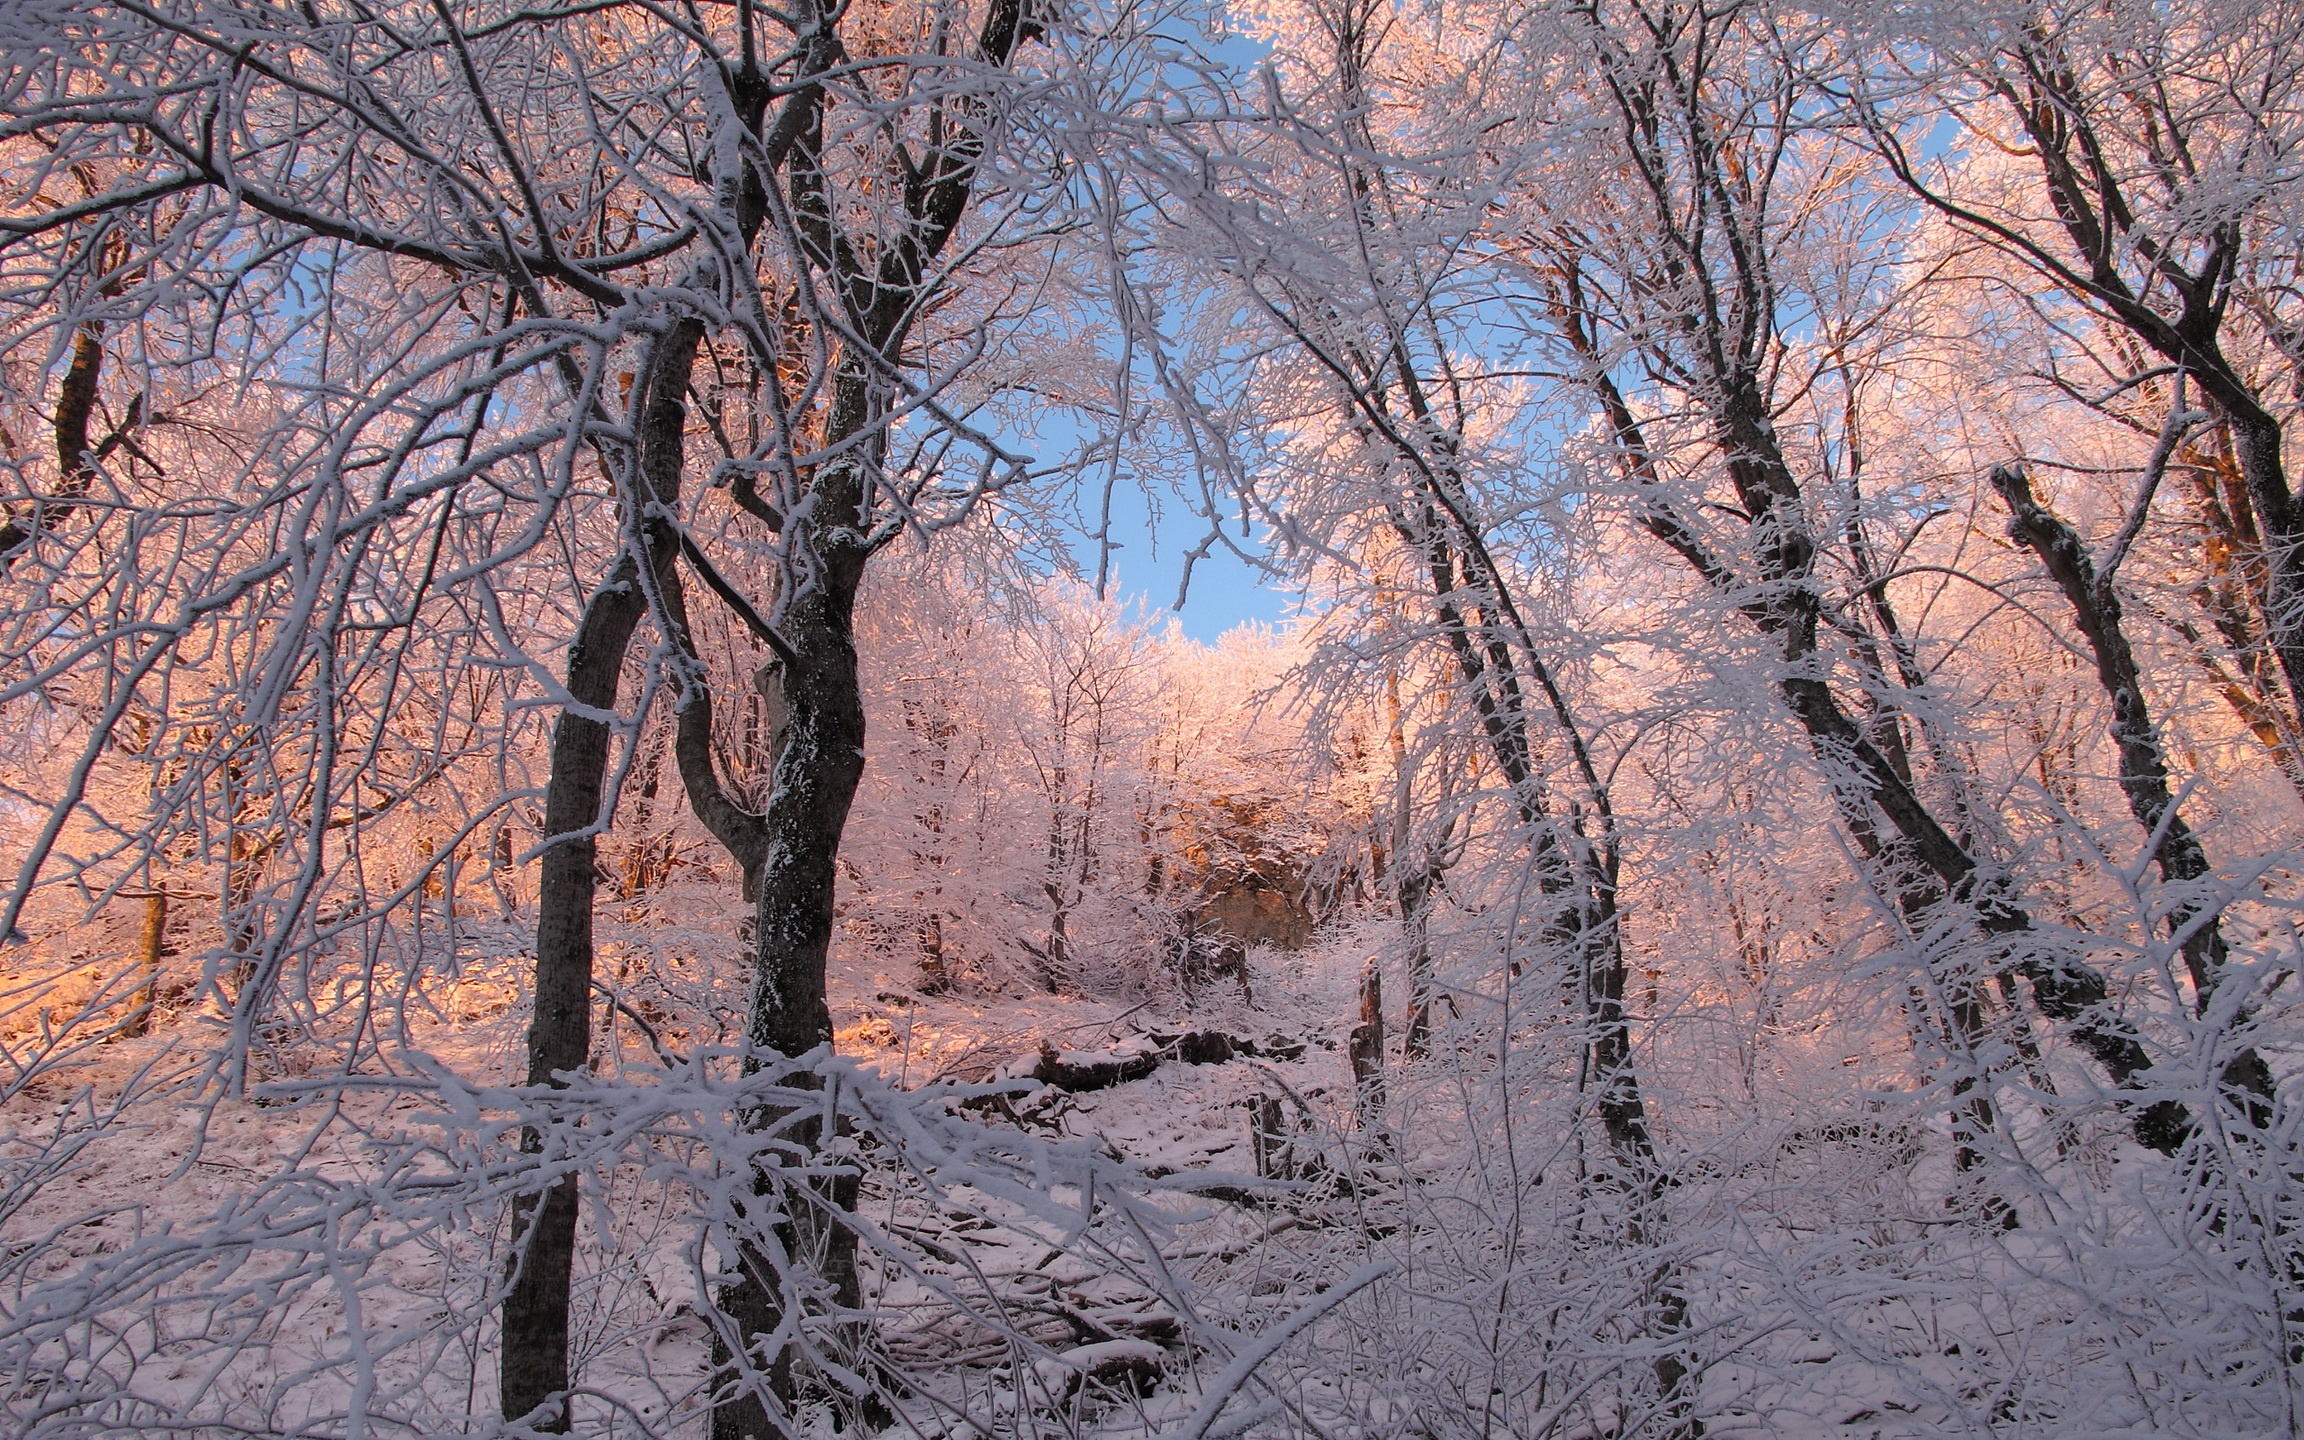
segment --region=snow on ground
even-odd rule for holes
[[[1545,1180],[1584,1165],[1557,1131],[1527,1136],[1538,1164],[1506,1177],[1504,1152],[1470,1143],[1464,1173],[1428,1175],[1415,1197],[1388,1182],[1388,1153],[1355,1128],[1352,1081],[1343,1049],[1374,934],[1334,933],[1300,954],[1253,953],[1249,988],[1109,1000],[993,986],[924,995],[902,967],[844,954],[830,979],[839,1053],[909,1092],[950,1094],[949,1106],[1078,1166],[1127,1161],[1141,1237],[1064,1222],[1082,1187],[1051,1170],[1037,1208],[966,1183],[873,1179],[862,1207],[906,1258],[863,1264],[889,1349],[916,1377],[905,1423],[931,1437],[1015,1428],[955,1420],[1032,1409],[1039,1431],[1138,1436],[1183,1426],[1247,1338],[1317,1309],[1373,1265],[1408,1265],[1415,1280],[1371,1289],[1321,1322],[1318,1358],[1276,1355],[1261,1373],[1307,1424],[1381,1433],[1474,1336],[1523,1379],[1461,1403],[1594,1436],[1621,1425],[1647,1351],[1622,1314],[1657,1272],[1585,1228],[1590,1193]],[[123,1286],[117,1354],[136,1350],[135,1392],[156,1405],[194,1405],[256,1430],[330,1429],[352,1393],[454,1431],[493,1411],[484,1282],[502,1272],[502,1204],[476,1201],[452,1223],[363,1211],[374,1251],[340,1275],[307,1230],[281,1229],[267,1248],[219,1244],[221,1215],[306,1221],[372,1178],[395,1148],[444,1134],[427,1064],[485,1086],[517,1081],[524,1063],[524,926],[466,917],[451,964],[440,933],[427,939],[434,975],[387,1032],[350,984],[318,994],[312,1033],[260,1056],[251,1093],[225,1094],[196,1068],[215,1043],[220,1018],[182,990],[149,1034],[76,1049],[62,1032],[51,1069],[0,1101],[1,1313],[52,1285]],[[1676,1201],[1702,1239],[1681,1273],[1715,1360],[1704,1380],[1712,1435],[1877,1437],[1994,1431],[2019,1418],[2040,1434],[2160,1427],[2150,1372],[2121,1387],[2062,1383],[2164,1323],[2192,1349],[2246,1351],[2214,1293],[2179,1273],[2078,1308],[2090,1253],[2138,1243],[2120,1228],[2161,1202],[2113,1192],[2159,1170],[2149,1163],[2107,1169],[2099,1215],[2005,1235],[1958,1224],[1894,1125],[1831,1145],[1773,1138],[1742,1167],[1723,1161]],[[698,1440],[709,1337],[695,1300],[720,1269],[666,1171],[621,1162],[595,1171],[580,1246],[576,1355],[591,1391],[576,1407],[592,1433]],[[727,921],[689,904],[606,917],[600,967],[620,1003],[603,1009],[594,1069],[659,1084],[663,1060],[740,1034],[743,971]],[[1261,1054],[1208,1065],[1166,1060],[1142,1078],[1073,1095],[1023,1082],[1045,1044],[1082,1063],[1197,1029],[1257,1040]],[[1437,1125],[1419,1143],[1463,1145],[1464,1106],[1402,1075],[1392,1104]],[[1259,1182],[1250,1102],[1277,1100],[1296,1184]],[[356,1087],[327,1080],[355,1021],[369,1026]],[[1558,1113],[1564,1080],[1537,1069],[1528,1078],[1530,1113]],[[87,949],[16,957],[17,966],[89,966]],[[2091,1192],[2041,1182],[2031,1205],[2067,1204]],[[505,1154],[506,1135],[473,1132],[459,1154]],[[2069,1348],[2068,1363],[2032,1357],[2039,1336]],[[1573,1381],[1568,1399],[1544,1399],[1552,1373]],[[56,1330],[47,1346],[103,1346]],[[136,1291],[138,1266],[166,1279]]]
[[[290,1105],[267,1099],[268,1085],[320,1081],[338,1065],[339,1046],[365,1024],[360,1073],[421,1080],[424,1066],[440,1066],[480,1086],[517,1082],[524,1064],[526,939],[522,924],[464,917],[452,960],[438,928],[427,940],[432,977],[388,1031],[347,1003],[349,975],[312,1011],[313,1031],[261,1055],[237,1094],[200,1069],[222,1030],[221,1014],[178,975],[149,1034],[76,1049],[0,1103],[0,1125],[19,1139],[8,1159],[28,1185],[0,1228],[0,1241],[32,1263],[10,1279],[19,1287],[60,1280],[163,1235],[199,1236],[292,1168],[320,1183],[359,1176],[390,1143],[421,1133],[437,1106],[421,1089],[362,1088]],[[1299,1054],[1208,1065],[1162,1063],[1149,1077],[1088,1094],[1024,1093],[1001,1103],[1025,1130],[1055,1142],[1086,1141],[1157,1176],[1205,1170],[1252,1181],[1249,1096],[1281,1093],[1332,1118],[1349,1115],[1350,1074],[1339,1049],[1353,988],[1316,957],[1256,953],[1251,963],[1254,1006],[1229,985],[1192,1003],[1179,994],[1118,1002],[1007,989],[923,996],[902,970],[847,956],[830,977],[838,1049],[903,1088],[988,1082],[1027,1073],[1044,1043],[1082,1054],[1148,1044],[1150,1034],[1209,1029],[1293,1043]],[[168,1366],[167,1317],[158,1313],[135,1390],[157,1404],[192,1402],[292,1426],[325,1418],[342,1385],[280,1386],[300,1368],[340,1358],[352,1327],[384,1336],[372,1383],[427,1392],[427,1408],[453,1415],[490,1409],[493,1364],[475,1348],[406,1342],[469,1306],[471,1281],[498,1266],[493,1216],[478,1231],[434,1230],[385,1247],[351,1284],[305,1283],[261,1319],[262,1335],[219,1375],[192,1343]],[[666,1221],[665,1197],[621,1172],[612,1234],[586,1223],[579,1271],[592,1277],[579,1323],[593,1332],[587,1378],[650,1431],[672,1421],[671,1435],[701,1431],[692,1383],[706,1369],[706,1332],[689,1301],[697,1286],[691,1232]],[[1027,1335],[1048,1345],[1029,1378],[1058,1403],[1083,1404],[1082,1375],[1103,1404],[1126,1397],[1130,1429],[1190,1412],[1189,1390],[1137,1396],[1144,1372],[1175,1364],[1178,1328],[1170,1307],[1141,1286],[1064,1258],[993,1203],[966,1245],[980,1266],[988,1244],[1025,1247],[1008,1273],[1057,1287],[1043,1296],[1072,1319]],[[733,1039],[742,978],[730,925],[635,911],[602,924],[600,969],[624,1002],[600,1011],[595,1069],[614,1069]],[[221,1298],[271,1264],[286,1274],[309,1259],[291,1245],[275,1257],[223,1252],[180,1273],[179,1289]],[[74,1134],[90,1137],[48,1174],[32,1137]],[[108,1103],[130,1092],[147,1097],[116,1123],[94,1124]],[[55,964],[53,945],[17,957],[20,970]],[[215,1335],[214,1314],[185,1318],[184,1335]],[[1209,1214],[1208,1203],[1176,1191],[1178,1215]],[[67,964],[106,959],[85,945]]]

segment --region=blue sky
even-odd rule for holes
[[[1129,482],[1113,487],[1111,531],[1115,544],[1107,593],[1128,605],[1141,605],[1148,620],[1176,619],[1188,637],[1210,645],[1225,632],[1245,622],[1279,625],[1286,617],[1296,597],[1293,588],[1265,576],[1220,545],[1194,564],[1183,608],[1175,608],[1187,554],[1206,534],[1207,520],[1190,512],[1172,495],[1163,497],[1162,514],[1155,518],[1142,490]],[[1097,571],[1097,548],[1086,532],[1076,532],[1073,548],[1080,576],[1092,581]],[[1244,549],[1254,552],[1263,548],[1253,540],[1239,541],[1239,522],[1235,517],[1226,529]]]
[[[1143,540],[1131,538],[1115,560],[1112,594],[1128,603],[1141,603],[1149,617],[1175,617],[1191,639],[1211,644],[1226,631],[1249,621],[1278,624],[1285,618],[1294,598],[1291,593],[1264,579],[1230,553],[1216,552],[1196,564],[1183,609],[1173,609],[1182,572],[1184,544],[1164,542],[1155,561]],[[1093,549],[1084,557],[1092,570]]]

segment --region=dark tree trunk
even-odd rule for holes
[[[1399,452],[1422,470],[1423,493],[1418,511],[1395,510],[1394,528],[1427,562],[1436,614],[1491,752],[1529,832],[1539,887],[1552,908],[1544,923],[1543,940],[1566,956],[1583,990],[1587,1052],[1598,1093],[1596,1108],[1623,1177],[1630,1207],[1624,1239],[1637,1250],[1660,1241],[1669,1182],[1649,1128],[1631,1045],[1629,1017],[1621,1002],[1629,977],[1616,896],[1617,854],[1612,808],[1581,726],[1539,650],[1486,546],[1446,451],[1436,462],[1398,441]],[[1559,818],[1544,779],[1533,733],[1535,696],[1540,696],[1582,782],[1581,797]],[[1688,1413],[1687,1363],[1669,1350],[1653,1362],[1659,1390],[1683,1437],[1701,1436],[1703,1424]],[[1669,1337],[1686,1333],[1689,1317],[1670,1262],[1665,1260],[1649,1276],[1649,1296],[1659,1334]],[[1406,406],[1420,418],[1429,412],[1420,389],[1404,379]],[[1395,368],[1405,377],[1413,373],[1405,362]]]
[[[2171,622],[2192,646],[2194,660],[2212,676],[2218,690],[2257,741],[2265,747],[2300,800],[2304,800],[2304,732],[2292,704],[2283,666],[2267,638],[2278,628],[2272,623],[2271,578],[2267,551],[2246,481],[2241,475],[2229,427],[2218,427],[2209,445],[2180,445],[2176,452],[2188,474],[2203,569],[2189,595],[2217,633],[2213,643],[2192,622],[2179,618]]]
[[[2140,668],[2124,630],[2122,606],[2109,574],[2100,575],[2078,536],[2068,524],[2038,503],[2022,470],[1996,466],[1991,480],[2011,510],[2010,535],[2035,553],[2063,593],[2096,662],[2099,679],[2112,708],[2111,733],[2118,751],[2121,782],[2131,813],[2147,835],[2158,835],[2153,858],[2165,882],[2182,885],[2200,881],[2212,872],[2202,846],[2177,809],[2164,758],[2144,692]],[[2168,915],[2171,934],[2192,930],[2181,942],[2199,1013],[2205,1015],[2220,983],[2229,952],[2218,915],[2199,920],[2199,907],[2186,901]],[[2253,1048],[2246,1048],[2223,1071],[2223,1083],[2242,1096],[2251,1122],[2260,1128],[2271,1123],[2273,1078],[2267,1064]]]
[[[1906,913],[1919,913],[1941,899],[1967,907],[1983,932],[2001,943],[2005,968],[2027,979],[2038,1010],[2061,1027],[2123,1088],[2138,1088],[2152,1061],[2132,1030],[2110,1013],[2107,978],[2062,947],[2041,943],[2028,913],[2014,902],[1943,825],[1842,706],[1822,677],[1818,630],[1823,605],[1809,573],[1815,548],[1801,526],[1797,486],[1760,401],[1749,385],[1733,386],[1716,402],[1715,435],[1757,538],[1761,586],[1748,585],[1666,502],[1640,423],[1601,363],[1600,350],[1573,305],[1559,312],[1570,342],[1592,367],[1589,378],[1632,483],[1648,496],[1639,521],[1750,621],[1757,631],[1780,641],[1785,672],[1776,688],[1805,731],[1845,819],[1867,853],[1910,859],[1922,875],[1890,874]],[[2134,1134],[2146,1146],[2173,1154],[2189,1128],[2183,1105],[2161,1100],[2135,1111]],[[1964,1043],[1982,1039],[1982,988],[1966,976],[1944,977]],[[1894,828],[1897,856],[1872,826],[1873,808]],[[1972,1100],[1961,1107],[1980,1123],[1989,1123]],[[1974,1082],[1965,1076],[1956,1088],[1964,1095]]]
[[[762,822],[748,1042],[755,1051],[798,1057],[831,1045],[825,969],[834,926],[838,848],[864,766],[865,719],[853,635],[853,607],[868,556],[851,526],[810,536],[821,562],[808,589],[785,603],[777,629],[781,662],[775,671],[787,718],[770,801]],[[853,1177],[821,1186],[814,1197],[786,1196],[779,1238],[797,1270],[780,1273],[757,1247],[744,1246],[740,1278],[719,1297],[723,1315],[741,1337],[774,1333],[798,1287],[812,1274],[821,1278],[834,1309],[851,1309],[858,1303],[853,1233],[835,1217],[855,1202]],[[713,1440],[771,1440],[786,1433],[759,1391],[762,1385],[787,1404],[795,1392],[794,1355],[788,1346],[772,1355],[753,1355],[738,1371],[750,1379],[713,1412]],[[854,515],[865,497],[860,464],[851,460],[844,475],[819,473],[816,487],[828,515]],[[852,435],[864,431],[868,398],[862,376],[843,376],[836,412]],[[814,1121],[786,1123],[785,1137],[805,1147],[821,1141]],[[766,1178],[755,1194],[769,1200]]]
[[[1410,995],[1403,1028],[1403,1056],[1411,1060],[1427,1053],[1434,1022],[1433,1010],[1440,997],[1434,970],[1430,939],[1430,914],[1441,876],[1436,857],[1427,855],[1415,865],[1397,867],[1396,904],[1399,910],[1405,946]]]
[[[2283,424],[2254,379],[2222,350],[2223,326],[2233,307],[2232,276],[2249,266],[2242,223],[2235,217],[2213,227],[2196,259],[2134,246],[2132,217],[2152,207],[2135,203],[2118,166],[2105,158],[2139,119],[2181,152],[2188,118],[2149,89],[2121,92],[2120,105],[2136,104],[2139,112],[2107,123],[2103,100],[2087,93],[2060,41],[2046,32],[2029,32],[2014,53],[2023,77],[2001,90],[2028,139],[2056,220],[2073,247],[2076,264],[2032,257],[2037,268],[2198,383],[2231,437],[2233,456],[2261,528],[2268,637],[2284,680],[2289,711],[2304,720],[2304,512],[2285,472]],[[1904,178],[1933,203],[1972,224],[1978,217],[1942,200],[1906,169]],[[2134,282],[2122,267],[2147,256],[2148,266]],[[1988,238],[2007,238],[1988,224],[1981,227]]]
[[[89,442],[104,357],[102,324],[92,321],[82,324],[75,333],[71,359],[61,383],[52,422],[59,478],[52,496],[35,502],[29,529],[14,517],[0,523],[0,567],[8,564],[36,537],[53,531],[68,518],[76,503],[87,495],[95,479],[95,460]]]
[[[1349,1035],[1348,1054],[1355,1082],[1356,1117],[1362,1131],[1372,1134],[1381,1130],[1385,1100],[1383,1075],[1385,1046],[1380,969],[1373,958],[1365,967],[1360,989],[1358,1022]]]
[[[801,1057],[832,1042],[825,966],[834,925],[838,849],[864,764],[865,719],[853,633],[855,600],[876,541],[892,373],[904,364],[904,338],[939,281],[930,270],[970,206],[990,108],[969,97],[938,103],[932,121],[933,163],[885,177],[902,210],[902,229],[862,244],[849,233],[823,164],[825,139],[821,102],[794,95],[768,150],[786,165],[794,235],[845,320],[816,448],[832,457],[790,477],[805,488],[807,503],[778,514],[740,479],[734,497],[747,511],[781,532],[784,593],[770,634],[786,725],[760,833],[752,994],[747,1039],[757,1056]],[[839,1217],[853,1208],[859,1179],[853,1172],[782,1196],[788,1215],[778,1234],[794,1268],[779,1273],[757,1246],[743,1247],[737,1279],[723,1290],[715,1362],[724,1387],[711,1419],[713,1440],[771,1440],[786,1433],[778,1415],[796,1394],[798,1358],[789,1344],[764,1352],[791,1302],[812,1290],[835,1311],[852,1311],[858,1302],[854,1231]],[[1020,0],[993,0],[972,57],[988,70],[1006,68],[1019,45],[1041,33]],[[844,59],[835,35],[841,11],[814,8],[822,67]],[[759,1116],[803,1148],[821,1141],[811,1118]],[[763,1199],[775,1181],[763,1172],[754,1189]],[[868,1414],[872,1397],[850,1397]],[[691,783],[708,777],[684,766]]]
[[[2261,528],[2268,637],[2284,682],[2289,712],[2304,717],[2304,510],[2291,490],[2284,463],[2282,424],[2220,350],[2214,336],[2190,334],[2163,321],[2158,326],[2139,322],[2135,331],[2166,357],[2190,369],[2229,429],[2235,460]]]
[[[590,1052],[596,843],[591,831],[600,821],[611,733],[608,724],[570,709],[555,724],[546,797],[545,831],[550,839],[543,856],[539,894],[533,1017],[529,1037],[528,1085],[560,1086],[559,1074],[584,1067]],[[568,659],[567,690],[576,703],[594,711],[614,710],[626,648],[649,608],[642,567],[651,586],[667,584],[679,552],[678,534],[667,515],[678,502],[685,413],[682,398],[703,329],[695,320],[681,320],[653,346],[640,413],[637,514],[626,514],[627,548],[588,602]],[[570,1291],[579,1207],[577,1177],[570,1176],[513,1206],[511,1270],[503,1307],[499,1384],[500,1412],[510,1422],[551,1407],[532,1428],[564,1433],[570,1418],[557,1399],[570,1387],[567,1352]],[[528,1154],[546,1153],[547,1136],[528,1126],[520,1143]]]

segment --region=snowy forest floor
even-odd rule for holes
[[[1118,1003],[1012,985],[922,995],[917,972],[851,956],[830,975],[837,1050],[902,1090],[945,1084],[1010,1090],[990,1119],[1051,1140],[1083,1140],[1155,1178],[1190,1171],[1253,1180],[1250,1097],[1282,1092],[1299,1105],[1290,1127],[1350,1127],[1352,1076],[1341,1051],[1359,970],[1316,950],[1294,955],[1259,950],[1252,961],[1253,1004],[1231,976],[1201,994]],[[158,987],[163,1003],[148,1034],[53,1048],[41,1073],[0,1105],[19,1160],[60,1147],[72,1156],[14,1211],[4,1237],[10,1257],[38,1255],[17,1283],[62,1282],[158,1234],[208,1232],[283,1168],[348,1179],[374,1170],[378,1154],[437,1118],[417,1097],[385,1086],[332,1091],[326,1080],[371,1014],[344,1001],[357,983],[317,1007],[336,1021],[261,1052],[242,1093],[198,1069],[216,1053],[221,1011],[192,1001],[191,975],[167,972]],[[341,1359],[337,1346],[354,1328],[393,1336],[440,1325],[462,1309],[446,1292],[501,1262],[437,1243],[385,1247],[358,1282],[356,1307],[340,1289],[313,1287],[262,1318],[263,1335],[217,1372],[214,1355],[168,1336],[155,1299],[151,1352],[186,1351],[183,1364],[139,1371],[139,1395],[295,1429],[330,1417],[343,1387],[309,1383]],[[578,1260],[596,1365],[587,1379],[601,1401],[578,1412],[608,1433],[702,1436],[705,1417],[694,1388],[707,1369],[707,1330],[694,1314],[689,1233],[664,1224],[651,1245],[644,1214],[662,1202],[621,1194],[591,1197],[618,1212],[610,1234],[587,1215]],[[744,980],[732,924],[670,921],[717,909],[674,901],[602,916],[601,970],[616,998],[596,1008],[595,1073],[648,1066],[692,1045],[727,1045],[740,1029]],[[454,934],[409,935],[406,948],[435,978],[411,989],[393,1035],[368,1035],[362,1072],[444,1070],[478,1085],[516,1085],[525,1066],[527,926],[516,918],[461,918]],[[977,1233],[969,1242],[987,1255],[1022,1244],[1018,1266],[1072,1288],[1076,1320],[1048,1327],[1051,1348],[1118,1365],[1132,1432],[1190,1413],[1195,1399],[1180,1389],[1133,1396],[1163,1352],[1134,1336],[1177,1341],[1176,1318],[1122,1285],[1017,1234]],[[1077,1053],[1139,1048],[1160,1031],[1217,1030],[1285,1043],[1256,1057],[1211,1064],[1165,1063],[1143,1078],[1075,1095],[1027,1079],[1044,1042]],[[102,1006],[93,981],[116,966],[89,966],[121,938],[98,930],[61,929],[16,953],[9,991],[46,997],[23,1023],[68,1037],[82,1006]],[[430,1397],[419,1409],[466,1416],[481,1431],[495,1391],[492,1356],[474,1331],[456,1354],[418,1345],[431,1364],[381,1367]],[[279,1099],[279,1087],[312,1082],[298,1103]],[[1187,1195],[1182,1213],[1208,1210]]]
[[[1669,1254],[1704,1358],[1696,1391],[1709,1435],[1872,1437],[1953,1434],[2279,1433],[2286,1377],[2248,1369],[2280,1336],[2247,1333],[2273,1297],[2219,1292],[2219,1261],[2152,1234],[2164,1171],[2119,1138],[2116,1118],[2056,1138],[2044,1168],[1954,1176],[1917,1121],[1825,1121],[1708,1138],[1684,1126],[1670,1207],[1677,1247],[1612,1245],[1608,1176],[1582,1158],[1585,1120],[1557,1063],[1495,1086],[1527,1098],[1523,1119],[1495,1121],[1473,1063],[1394,1087],[1388,1138],[1358,1123],[1347,1047],[1363,965],[1385,938],[1373,921],[1295,952],[1252,951],[1247,983],[1110,1001],[981,984],[924,996],[914,970],[849,953],[831,976],[838,1053],[898,1095],[949,1087],[955,1124],[1018,1139],[999,1184],[875,1168],[862,1205],[887,1245],[864,1256],[866,1300],[917,1404],[899,1406],[895,1433],[933,1436],[1230,1433],[1598,1436],[1672,1431],[1647,1375],[1661,1347],[1645,1316]],[[385,1180],[504,1150],[506,1126],[441,1086],[509,1087],[524,1067],[526,939],[518,919],[470,919],[404,945],[428,976],[381,1031],[374,983],[347,983],[276,1029],[242,1095],[186,1069],[217,1053],[215,1012],[188,1004],[142,1035],[58,1052],[0,1111],[27,1193],[4,1229],[18,1318],[43,1294],[112,1294],[112,1316],[43,1343],[157,1415],[208,1415],[214,1428],[154,1424],[152,1433],[359,1433],[353,1413],[398,1417],[370,1433],[491,1433],[494,1390],[490,1287],[503,1268],[504,1192],[403,1213]],[[652,1166],[633,1148],[590,1164],[579,1268],[577,1429],[592,1435],[703,1437],[710,1335],[697,1306],[720,1274],[695,1196],[713,1144],[700,1128],[706,1160]],[[593,1072],[628,1098],[675,1081],[687,1052],[727,1046],[740,1031],[743,977],[733,929],[696,896],[605,917]],[[1168,1059],[1140,1079],[1069,1094],[1026,1078],[1046,1045],[1091,1056],[1198,1029],[1253,1039],[1263,1053],[1206,1065]],[[61,932],[16,954],[53,996],[44,1023],[62,1031],[78,998],[59,983],[100,941]],[[2181,1371],[2227,1355],[2223,1407],[2161,1406],[2181,1392],[2135,1355]],[[2023,1224],[1978,1224],[1947,1208],[1947,1193],[1996,1184]],[[1274,1113],[1290,1136],[1284,1176],[1253,1134]],[[967,1145],[932,1127],[918,1133],[948,1161]],[[855,1422],[827,1405],[810,1416],[824,1435]],[[1260,1353],[1259,1402],[1233,1397]]]

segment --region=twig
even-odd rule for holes
[[[2108,590],[2114,573],[2122,562],[2146,520],[2149,507],[2175,449],[2189,431],[2213,418],[2207,411],[2183,409],[2185,375],[2179,368],[2172,406],[2121,529],[2114,538],[2097,568],[2097,585]]]

